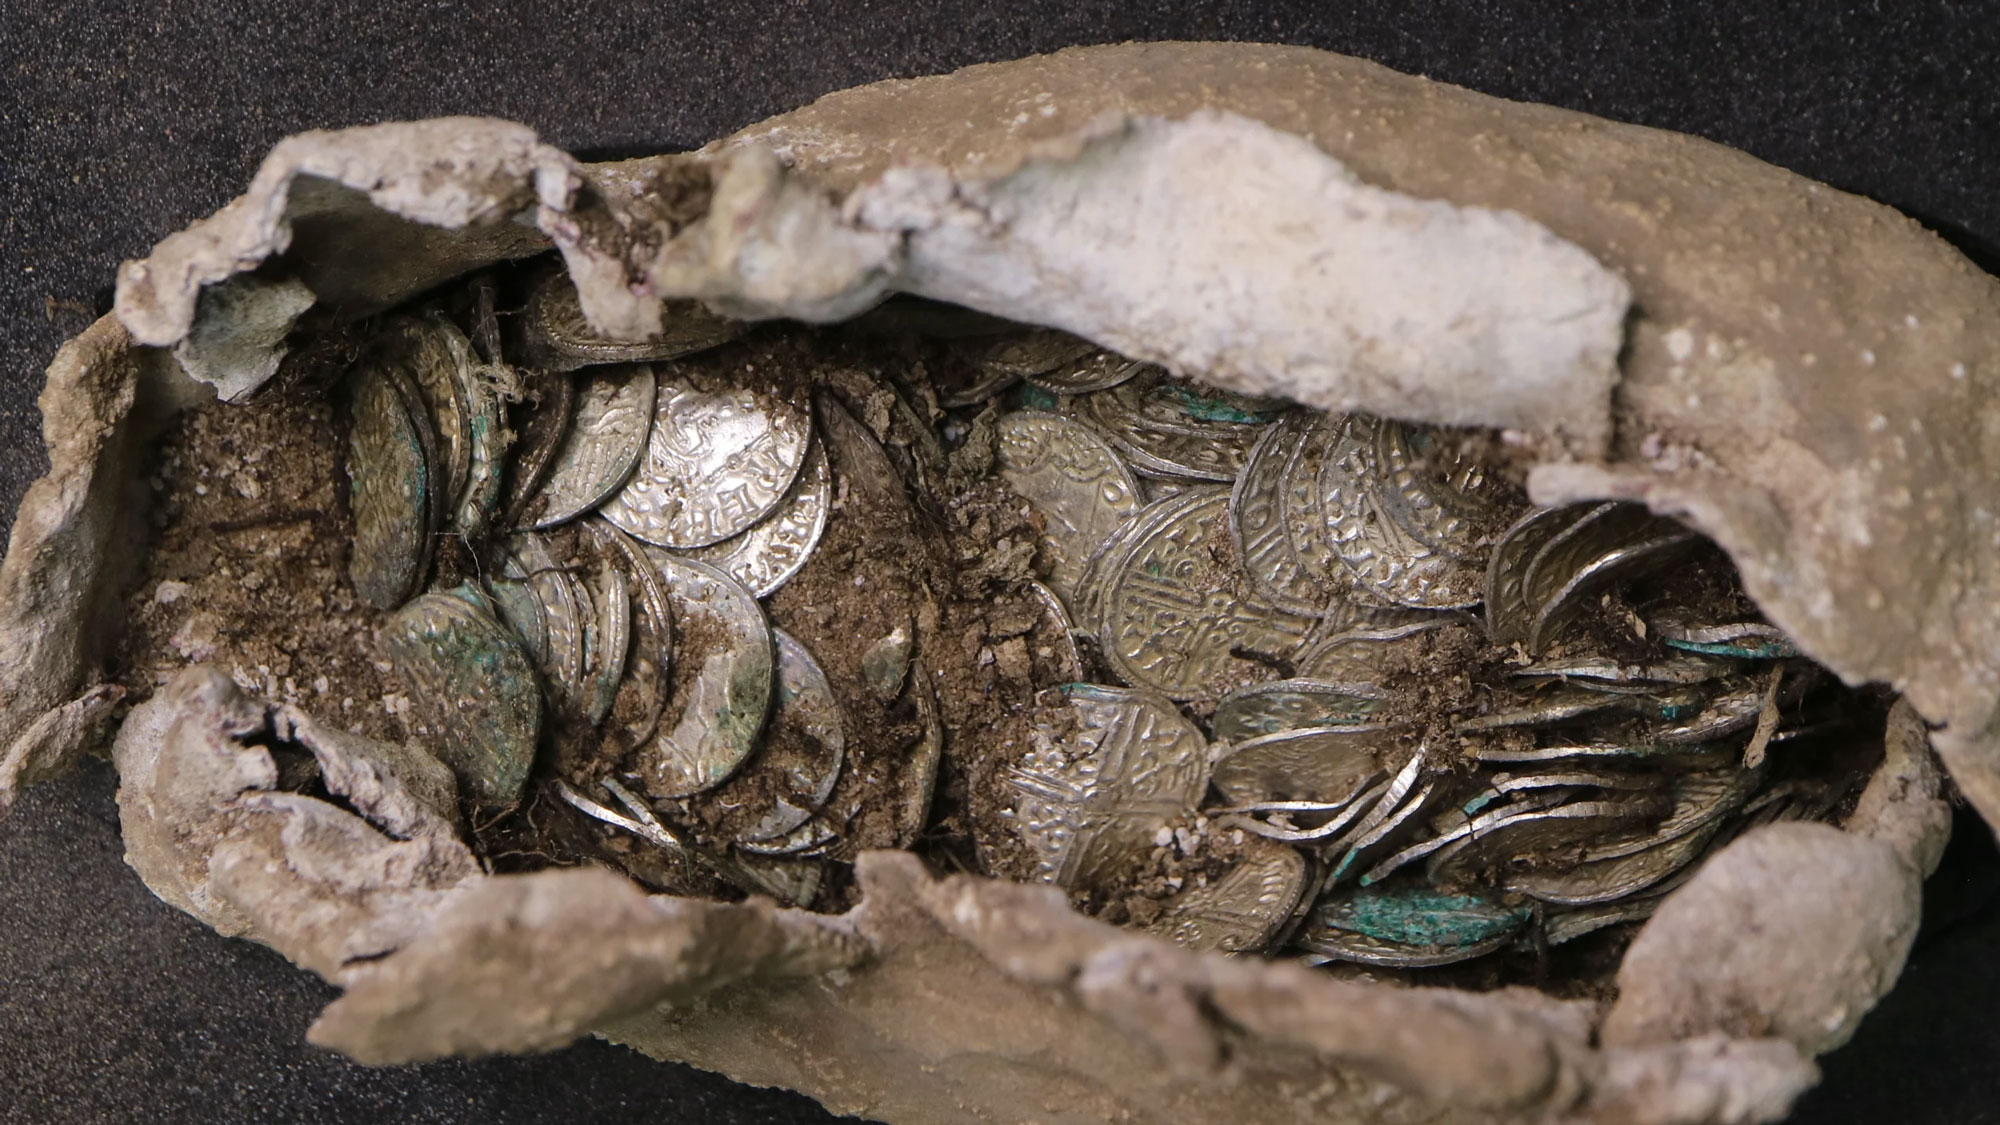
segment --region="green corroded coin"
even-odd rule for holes
[[[1479,895],[1444,893],[1412,882],[1389,886],[1364,887],[1327,899],[1316,906],[1296,943],[1306,950],[1333,959],[1393,967],[1419,967],[1447,964],[1480,956],[1505,944],[1524,928],[1532,913],[1528,906],[1507,906]]]
[[[425,429],[411,407],[418,394],[396,367],[377,358],[355,372],[350,393],[351,427],[349,433],[347,468],[356,534],[348,570],[356,592],[370,604],[387,610],[400,604],[416,589],[428,558],[433,463]]]
[[[455,771],[462,791],[486,806],[508,806],[517,799],[534,759],[541,719],[541,693],[535,671],[512,632],[496,618],[490,601],[469,585],[450,592],[425,594],[395,613],[383,627],[383,651],[407,684],[411,703],[428,733],[425,744]]]
[[[714,787],[733,775],[754,753],[771,709],[775,675],[774,643],[771,629],[752,592],[721,570],[651,547],[644,552],[655,567],[676,616],[674,632],[683,639],[682,667],[670,705],[680,708],[649,745],[641,749],[639,768],[655,798],[685,797]]]

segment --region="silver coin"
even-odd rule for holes
[[[1595,509],[1609,505],[1579,504],[1531,510],[1502,533],[1489,556],[1484,600],[1488,634],[1496,643],[1510,643],[1526,639],[1537,606],[1530,603],[1524,583],[1530,561],[1552,540]]]
[[[623,487],[644,455],[653,418],[657,383],[650,366],[621,366],[594,371],[579,377],[570,427],[558,448],[546,479],[526,508],[522,523],[542,529],[566,521],[593,509]]]
[[[1456,557],[1419,540],[1388,512],[1385,490],[1388,486],[1378,462],[1379,429],[1385,422],[1366,415],[1346,415],[1320,467],[1319,490],[1326,537],[1335,554],[1363,592],[1390,604],[1429,609],[1462,608],[1477,605],[1484,595],[1486,561]]]
[[[819,816],[814,816],[788,833],[767,841],[751,841],[739,839],[734,846],[739,852],[761,856],[799,856],[823,854],[839,841],[840,833]]]
[[[1212,825],[1224,829],[1238,828],[1266,839],[1294,844],[1318,844],[1338,838],[1365,816],[1379,799],[1387,782],[1378,771],[1363,778],[1345,795],[1328,800],[1278,800],[1256,801],[1231,808],[1215,810]]]
[[[1567,742],[1543,746],[1525,747],[1474,742],[1469,747],[1474,760],[1487,765],[1515,765],[1586,761],[1621,762],[1669,762],[1677,766],[1703,766],[1713,761],[1718,764],[1735,753],[1727,748],[1702,743],[1670,744],[1639,742],[1604,741],[1600,742]]]
[[[754,894],[764,894],[784,905],[801,908],[809,906],[817,896],[825,875],[825,866],[820,860],[796,858],[795,854],[780,857],[751,854],[740,854],[718,863],[717,868],[729,881]]]
[[[1044,609],[1042,639],[1047,640],[1048,658],[1055,664],[1055,675],[1059,682],[1075,682],[1084,679],[1084,664],[1077,642],[1077,629],[1062,598],[1044,583],[1030,579],[1022,583]],[[1038,646],[1037,655],[1042,655]]]
[[[1508,873],[1502,882],[1507,890],[1559,905],[1588,906],[1625,898],[1648,889],[1679,872],[1705,851],[1721,824],[1713,823],[1624,855],[1585,860],[1581,863]]]
[[[519,527],[529,504],[538,494],[568,433],[575,396],[574,381],[565,373],[523,373],[523,394],[527,401],[515,418],[517,432],[505,474],[505,502],[500,522],[504,527]]]
[[[1550,946],[1565,944],[1613,925],[1645,921],[1653,915],[1668,896],[1692,874],[1699,863],[1690,862],[1644,892],[1597,904],[1552,912],[1544,920],[1543,939]]]
[[[1189,886],[1163,904],[1162,912],[1144,928],[1187,949],[1249,954],[1263,950],[1291,917],[1307,884],[1308,864],[1295,848],[1251,839],[1236,864],[1216,878]]]
[[[451,592],[421,595],[390,617],[381,631],[384,654],[408,685],[411,705],[435,737],[425,740],[426,746],[454,770],[463,792],[484,806],[509,806],[517,799],[534,759],[541,721],[541,691],[536,675],[510,630],[496,619],[486,598],[468,585]]]
[[[1694,771],[1674,775],[1665,790],[1672,801],[1671,810],[1663,820],[1647,829],[1596,841],[1587,846],[1580,857],[1583,862],[1593,862],[1630,856],[1711,827],[1726,816],[1741,808],[1762,782],[1762,771],[1750,769]]]
[[[1253,446],[1232,490],[1229,512],[1231,537],[1240,564],[1256,588],[1276,605],[1294,613],[1316,617],[1332,604],[1337,591],[1324,580],[1320,566],[1303,558],[1286,523],[1287,473],[1321,416],[1306,410],[1289,411],[1267,428]]]
[[[1665,744],[1692,744],[1705,743],[1749,730],[1755,726],[1764,708],[1767,685],[1743,684],[1739,681],[1708,698],[1698,710],[1691,708],[1676,711],[1665,717],[1675,720],[1672,725],[1652,728],[1645,733],[1649,741]],[[1779,687],[1777,701],[1781,709],[1794,708],[1803,696],[1808,685],[1804,677],[1791,677]]]
[[[1552,807],[1502,815],[1479,828],[1469,829],[1464,836],[1429,856],[1426,873],[1432,884],[1444,887],[1490,885],[1492,874],[1516,871],[1525,865],[1558,866],[1569,863],[1590,840],[1665,811],[1665,801],[1645,795],[1625,795],[1617,799],[1574,801]]]
[[[1154,516],[1127,525],[1107,550],[1106,577],[1101,595],[1099,636],[1106,659],[1125,681],[1181,700],[1223,694],[1272,660],[1284,660],[1295,654],[1312,629],[1314,620],[1284,612],[1237,580],[1237,573],[1217,566],[1215,548],[1226,534],[1227,492],[1211,488],[1165,501]]]
[[[1157,832],[1172,820],[1192,813],[1208,784],[1206,740],[1167,698],[1148,691],[1079,684],[1062,689],[1075,723],[1059,741],[1046,727],[1037,729],[1034,743],[1020,761],[1002,769],[1003,782],[1016,796],[1010,815],[1021,840],[1037,858],[1037,878],[1066,887],[1084,886],[1150,848]]]
[[[1043,516],[1045,527],[1042,543],[1049,585],[1065,598],[1075,596],[1089,559],[1140,505],[1138,483],[1108,444],[1085,425],[1058,415],[1018,410],[999,421],[996,455],[1002,477]]]
[[[1509,674],[1515,677],[1560,679],[1591,690],[1610,690],[1657,691],[1661,685],[1698,685],[1743,671],[1747,666],[1742,661],[1704,654],[1674,654],[1661,659],[1629,664],[1585,654],[1532,662],[1514,669]]]
[[[1224,482],[1233,481],[1243,467],[1264,423],[1277,412],[1263,410],[1264,401],[1234,396],[1210,397],[1181,382],[1160,377],[1143,377],[1076,399],[1081,416],[1091,421],[1140,473]],[[1210,418],[1187,412],[1198,408]]]
[[[665,588],[676,616],[675,632],[684,642],[703,641],[709,646],[703,651],[682,651],[676,694],[670,701],[680,712],[639,754],[639,770],[655,798],[677,798],[699,793],[725,781],[753,755],[770,711],[775,671],[773,634],[753,594],[733,578],[707,565],[654,549],[646,552]]]
[[[1402,767],[1408,751],[1400,745],[1397,731],[1380,724],[1359,724],[1286,730],[1252,738],[1222,749],[1212,767],[1212,784],[1232,806],[1272,800],[1325,801],[1351,793],[1366,782]]]
[[[635,595],[640,612],[632,618],[624,675],[613,693],[613,712],[624,715],[621,741],[630,746],[648,742],[656,732],[669,689],[667,680],[672,668],[674,619],[661,578],[639,544],[603,519],[591,516],[581,524],[597,543],[602,559],[622,570],[628,590]],[[618,698],[630,697],[630,705],[618,713]]]
[[[1432,615],[1415,621],[1385,626],[1369,625],[1312,637],[1293,663],[1301,677],[1343,684],[1367,684],[1398,668],[1407,668],[1437,640],[1427,635],[1437,629],[1465,627],[1458,618]]]
[[[540,608],[540,639],[529,647],[541,657],[540,666],[555,701],[564,708],[580,710],[586,694],[586,630],[589,625],[586,594],[541,534],[523,533],[510,538],[501,577],[491,583],[497,591],[511,587],[531,593]],[[512,589],[497,600],[512,622],[518,596]],[[525,636],[535,628],[531,622],[526,630],[516,629]]]
[[[1049,370],[1026,375],[1026,381],[1043,390],[1063,396],[1096,392],[1120,385],[1141,375],[1160,372],[1156,366],[1107,351],[1094,351],[1077,358],[1066,361]]]
[[[1365,886],[1380,882],[1409,862],[1431,856],[1449,847],[1503,825],[1506,821],[1561,806],[1571,793],[1566,790],[1546,790],[1528,794],[1504,807],[1469,816],[1454,807],[1432,822],[1433,835],[1403,848],[1365,871],[1359,880]],[[1558,813],[1558,818],[1574,815],[1598,815],[1595,807],[1586,808],[1579,802],[1574,806],[1583,811],[1576,813]]]
[[[464,478],[450,506],[450,524],[461,537],[474,540],[483,535],[502,499],[506,458],[514,435],[506,426],[502,394],[518,394],[518,378],[510,369],[490,367],[479,363],[470,343],[455,327],[445,323],[445,340],[453,355],[453,372],[459,381],[467,410],[467,461]]]
[[[1295,943],[1302,949],[1333,959],[1387,967],[1412,968],[1449,964],[1481,956],[1507,945],[1526,927],[1532,912],[1527,906],[1508,906],[1481,896],[1441,892],[1414,883],[1392,886],[1360,888],[1329,897],[1317,905]]]
[[[1540,606],[1531,622],[1525,644],[1530,652],[1540,652],[1550,646],[1570,628],[1600,592],[1618,582],[1628,580],[1636,575],[1660,570],[1699,544],[1699,536],[1688,528],[1674,527],[1651,538],[1616,549],[1593,560],[1577,571]]]
[[[1363,722],[1380,707],[1385,696],[1381,688],[1365,683],[1336,683],[1311,679],[1289,679],[1252,685],[1232,693],[1218,702],[1210,724],[1216,739],[1233,742],[1278,732],[1310,727],[1339,726]]]
[[[590,592],[596,611],[585,637],[585,658],[588,687],[582,699],[585,717],[592,726],[602,723],[612,710],[626,671],[632,647],[632,599],[629,581],[623,568],[604,556],[597,571],[597,587]]]
[[[616,341],[599,335],[589,324],[582,311],[574,284],[566,273],[556,272],[538,285],[527,303],[525,322],[530,351],[541,369],[553,371],[567,371],[596,364],[640,362],[671,359],[717,346],[741,336],[749,327],[746,323],[717,316],[696,301],[677,300],[665,302],[661,332],[646,341]]]
[[[831,475],[823,446],[818,442],[812,442],[802,471],[776,509],[752,527],[722,542],[685,551],[685,556],[704,562],[733,576],[760,598],[768,597],[803,569],[823,535],[831,506]]]
[[[786,496],[804,465],[812,431],[808,405],[740,385],[712,392],[699,389],[681,372],[661,369],[645,456],[629,480],[600,509],[606,519],[638,538],[661,547],[702,548],[741,533],[769,515]]]
[[[1796,646],[1780,629],[1762,622],[1749,622],[1714,624],[1697,624],[1681,618],[1670,617],[1650,623],[1666,645],[1686,652],[1718,657],[1752,660],[1784,659],[1801,655]]]
[[[1569,626],[1594,594],[1612,582],[1665,565],[1699,541],[1695,534],[1676,522],[1655,516],[1641,505],[1625,503],[1595,505],[1554,533],[1529,557],[1522,571],[1518,602],[1526,611],[1520,639],[1531,652],[1538,652]]]
[[[1659,688],[1645,693],[1605,692],[1560,681],[1538,686],[1525,697],[1510,695],[1500,697],[1497,709],[1486,714],[1458,720],[1453,725],[1457,733],[1479,733],[1506,729],[1553,726],[1584,718],[1615,713],[1654,717],[1671,717],[1695,711],[1707,700],[1707,693],[1698,687]]]
[[[1425,818],[1436,808],[1446,790],[1442,780],[1427,781],[1406,796],[1397,794],[1397,782],[1404,776],[1400,773],[1373,812],[1355,827],[1349,838],[1336,842],[1335,851],[1342,857],[1329,873],[1329,883],[1335,883],[1366,870],[1421,827]]]
[[[994,336],[962,338],[953,342],[953,349],[981,370],[1005,376],[1011,381],[1052,371],[1063,365],[1087,356],[1097,349],[1088,341],[1058,330],[1035,327],[1026,327],[1022,330]]]
[[[772,629],[777,659],[772,713],[763,747],[745,769],[716,795],[726,803],[732,803],[733,790],[741,788],[747,799],[768,810],[756,823],[739,834],[738,841],[761,842],[785,836],[807,822],[829,799],[845,760],[845,732],[840,707],[825,674],[809,651],[788,633]]]
[[[1449,556],[1483,565],[1491,546],[1522,505],[1515,493],[1481,458],[1456,447],[1454,431],[1436,427],[1419,427],[1385,419],[1377,428],[1374,464],[1381,477],[1380,491],[1386,512],[1420,543]]]
[[[349,576],[356,593],[367,603],[385,610],[399,605],[414,592],[429,562],[433,506],[433,445],[415,388],[392,360],[379,357],[357,369],[351,384],[347,469],[355,539],[349,562]]]
[[[908,848],[928,826],[945,740],[945,729],[935,685],[921,657],[913,660],[911,693],[916,703],[921,729],[919,739],[911,749],[905,766],[903,796],[897,817],[896,846]]]

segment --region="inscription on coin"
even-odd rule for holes
[[[392,616],[382,629],[384,653],[407,683],[412,704],[435,736],[426,742],[457,774],[462,791],[486,806],[510,805],[516,800],[533,761],[541,721],[541,697],[536,675],[511,632],[495,618],[485,597],[466,585],[451,593],[422,595]]]
[[[668,368],[660,371],[655,410],[644,457],[629,481],[602,506],[603,517],[639,539],[664,547],[691,548],[708,546],[743,532],[770,513],[785,497],[804,464],[811,434],[810,409],[805,403],[740,386],[700,390],[685,375]]]
[[[768,597],[804,567],[824,532],[831,504],[831,476],[824,447],[815,441],[808,452],[806,464],[788,494],[768,517],[738,535],[707,547],[686,551],[686,555],[731,574],[760,598]]]
[[[1327,609],[1335,594],[1316,568],[1302,558],[1287,525],[1286,502],[1287,473],[1318,418],[1312,411],[1289,411],[1266,429],[1253,447],[1231,493],[1230,530],[1240,563],[1254,585],[1274,604],[1292,613],[1315,616]]]
[[[1042,546],[1049,561],[1048,585],[1064,598],[1074,598],[1089,558],[1140,505],[1138,484],[1106,442],[1083,424],[1052,414],[1020,410],[1000,420],[997,451],[1001,471],[1011,486],[1034,505],[1047,522]]]
[[[1282,611],[1238,579],[1236,570],[1218,563],[1218,545],[1226,551],[1228,493],[1206,488],[1162,502],[1156,520],[1137,522],[1138,535],[1109,547],[1110,570],[1102,595],[1100,637],[1105,657],[1126,681],[1182,700],[1225,693],[1272,658],[1282,660],[1295,653],[1312,629],[1313,620]]]
[[[648,434],[653,421],[656,380],[650,366],[627,366],[597,370],[580,377],[569,430],[556,452],[552,469],[525,513],[525,522],[540,529],[569,520],[597,506],[626,483],[646,450]]]
[[[1297,849],[1251,837],[1236,865],[1211,881],[1191,886],[1167,901],[1162,912],[1146,929],[1196,951],[1253,952],[1263,949],[1289,919],[1305,888],[1308,865]]]

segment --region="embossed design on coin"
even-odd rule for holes
[[[1339,432],[1322,465],[1320,475],[1320,503],[1328,539],[1341,563],[1353,574],[1361,589],[1390,603],[1418,608],[1444,609],[1476,606],[1484,595],[1486,562],[1455,558],[1417,539],[1386,510],[1376,449],[1380,420],[1361,415],[1349,415],[1339,423]]]
[[[1149,364],[1107,351],[1097,351],[1061,364],[1049,370],[1027,376],[1027,381],[1037,387],[1057,394],[1070,395],[1095,392],[1117,386],[1143,374],[1156,373],[1161,369]]]
[[[1046,581],[1064,598],[1074,598],[1090,556],[1140,505],[1137,483],[1107,443],[1084,425],[1056,415],[1021,410],[1003,417],[999,426],[997,457],[1005,479],[1043,515],[1047,525],[1042,545],[1051,563]]]
[[[426,318],[400,317],[390,323],[376,343],[387,362],[392,362],[408,374],[432,422],[436,439],[436,461],[434,468],[446,507],[439,521],[454,508],[467,481],[471,455],[473,404],[467,399],[470,346],[458,329],[439,315]]]
[[[1288,472],[1319,417],[1315,412],[1294,409],[1267,428],[1252,448],[1230,494],[1230,529],[1239,563],[1255,587],[1276,605],[1293,613],[1315,617],[1327,609],[1334,598],[1334,591],[1320,575],[1324,573],[1301,556],[1286,520]]]
[[[1038,327],[1027,327],[1022,330],[1001,335],[964,338],[954,342],[954,348],[979,368],[1014,379],[1041,374],[1086,356],[1095,349],[1089,341],[1058,330]]]
[[[1325,726],[1339,726],[1364,722],[1383,702],[1387,694],[1377,686],[1364,682],[1338,683],[1312,679],[1291,679],[1251,685],[1225,696],[1217,705],[1210,725],[1217,740],[1234,742],[1287,730]]]
[[[1038,878],[1067,887],[1082,886],[1151,846],[1156,833],[1171,820],[1191,812],[1208,782],[1205,740],[1168,700],[1151,692],[1078,684],[1063,689],[1076,725],[1059,741],[1046,726],[1037,729],[1032,750],[1003,772],[1004,782],[1019,794],[1011,814],[1023,840],[1038,857]]]
[[[1408,755],[1394,731],[1382,724],[1357,724],[1334,727],[1308,727],[1258,736],[1222,749],[1212,768],[1212,783],[1231,807],[1271,801],[1333,801],[1347,797],[1376,776],[1401,768]]]
[[[405,379],[392,366],[378,362],[363,366],[354,377],[350,399],[351,419],[347,467],[356,534],[348,570],[357,594],[373,606],[386,609],[401,604],[414,590],[427,564],[430,546],[431,462],[424,434],[409,406],[416,395],[412,387],[407,398],[396,385]]]
[[[1078,399],[1081,415],[1091,421],[1140,473],[1226,482],[1234,480],[1242,469],[1265,421],[1277,414],[1268,401],[1194,389],[1191,385],[1166,377],[1141,377]]]
[[[640,539],[662,547],[691,548],[708,546],[743,532],[770,513],[783,500],[804,464],[811,433],[809,406],[739,386],[705,392],[670,368],[661,370],[646,455],[629,481],[600,509],[607,520]]]
[[[819,442],[812,443],[805,466],[789,492],[774,512],[748,530],[719,543],[686,552],[687,556],[724,570],[748,587],[759,598],[768,597],[804,567],[823,534],[831,505],[831,477],[825,450]]]
[[[1313,620],[1284,612],[1246,587],[1237,591],[1216,562],[1215,541],[1226,536],[1227,492],[1209,488],[1166,500],[1151,517],[1128,525],[1107,552],[1107,579],[1102,595],[1100,636],[1106,659],[1126,681],[1183,700],[1228,690],[1263,659],[1285,659],[1295,652],[1311,631]]]
[[[592,329],[583,313],[574,284],[567,273],[556,272],[539,285],[530,298],[525,316],[530,346],[542,368],[554,371],[567,371],[595,364],[639,362],[670,359],[722,345],[746,333],[749,324],[715,315],[697,301],[677,300],[665,302],[660,333],[646,341],[615,341],[602,336]]]
[[[1419,542],[1450,557],[1483,561],[1512,511],[1519,508],[1519,497],[1477,456],[1469,455],[1462,445],[1464,432],[1384,421],[1376,429],[1376,466],[1386,510]]]
[[[670,729],[663,730],[640,753],[639,770],[655,798],[686,797],[726,781],[755,751],[770,709],[775,671],[772,632],[754,596],[736,580],[711,567],[655,548],[645,552],[663,581],[677,618],[675,632],[682,640],[681,668],[670,700],[682,710]],[[687,644],[704,641],[711,646],[705,651],[687,650]]]
[[[650,367],[634,366],[593,371],[581,377],[570,429],[557,451],[551,472],[527,509],[524,522],[539,529],[563,522],[596,507],[625,483],[646,451],[649,430],[653,423],[656,380]]]
[[[1167,901],[1161,914],[1145,928],[1186,948],[1199,951],[1256,952],[1266,947],[1289,919],[1305,889],[1308,864],[1296,849],[1251,837],[1238,863],[1213,881],[1189,887]]]
[[[407,682],[413,707],[436,735],[426,743],[453,768],[463,791],[485,806],[510,805],[518,796],[533,761],[541,720],[541,695],[535,673],[511,632],[492,615],[489,601],[468,585],[451,593],[422,595],[392,616],[382,629],[384,653]]]
[[[1441,892],[1415,884],[1364,888],[1325,900],[1313,912],[1297,943],[1302,948],[1328,958],[1387,967],[1413,968],[1448,964],[1483,955],[1507,943],[1526,926],[1532,912],[1528,906],[1505,906],[1482,896]]]

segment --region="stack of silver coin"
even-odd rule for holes
[[[827,807],[845,763],[845,717],[813,652],[770,622],[761,603],[805,566],[828,521],[832,478],[807,388],[702,385],[670,360],[733,341],[746,327],[691,306],[676,309],[663,336],[638,346],[601,339],[587,327],[568,279],[558,273],[532,290],[517,346],[504,350],[495,331],[478,344],[440,313],[390,319],[348,376],[349,445],[346,467],[357,534],[349,572],[358,594],[389,613],[382,650],[406,682],[412,715],[478,805],[501,810],[519,801],[540,747],[565,733],[630,749],[628,773],[596,777],[591,791],[559,781],[558,793],[577,809],[642,836],[729,882],[800,904],[813,899],[844,816]],[[743,829],[718,847],[674,825],[687,800],[754,773],[757,808],[736,810]],[[457,550],[471,558],[469,567],[431,556]],[[782,729],[782,749],[762,752]]]
[[[1191,946],[1240,952],[1297,949],[1316,959],[1401,967],[1439,966],[1516,945],[1555,944],[1649,913],[1707,851],[1758,819],[1823,816],[1844,791],[1836,778],[1771,781],[1765,760],[1788,744],[1845,730],[1841,712],[1802,706],[1820,678],[1781,635],[1729,597],[1718,621],[1669,603],[1626,614],[1606,641],[1607,596],[1687,562],[1703,545],[1690,530],[1627,503],[1533,510],[1497,470],[1480,436],[1355,415],[1332,415],[1205,388],[1040,332],[1037,367],[1018,340],[977,390],[1012,407],[999,422],[1001,472],[1043,515],[1045,574],[1107,682],[1069,684],[1031,749],[1003,775],[1016,793],[1009,814],[1045,881],[1097,893],[1164,851],[1181,859],[1225,851],[1228,865],[1186,877],[1140,921]]]

